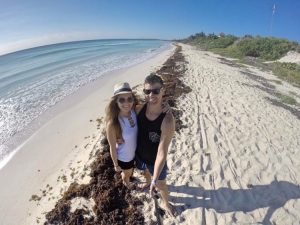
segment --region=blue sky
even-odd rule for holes
[[[166,39],[183,38],[195,33],[203,31],[207,33],[218,33],[222,32],[239,36],[246,34],[281,37],[300,42],[300,0],[193,0],[76,0],[0,0],[0,54],[21,49],[53,43],[79,40],[105,38],[157,38]],[[276,8],[273,20],[273,25],[271,30],[272,7],[275,3]]]

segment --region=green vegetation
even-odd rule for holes
[[[204,50],[210,50],[216,48],[225,48],[233,44],[237,39],[238,38],[232,35],[225,35],[217,36],[214,34],[210,34],[206,35],[206,34],[202,32],[191,36],[191,37],[188,38],[188,42],[194,45],[198,45],[200,47]]]
[[[250,35],[246,35],[240,38],[232,35],[226,35],[223,33],[218,34],[220,35],[210,34],[207,35],[203,32],[191,36],[186,39],[182,40],[185,43],[195,45],[199,47],[204,50],[209,50],[226,56],[238,58],[240,59],[247,56],[259,58],[263,60],[275,60],[280,58],[286,54],[287,52],[292,50],[296,51],[300,51],[300,47],[298,43],[289,41],[285,39],[276,38],[272,37],[262,37],[258,36],[254,37]]]
[[[288,82],[295,84],[298,86],[300,86],[300,66],[294,63],[281,63],[277,62],[271,64],[273,73],[280,78],[287,81]]]
[[[226,48],[217,48],[211,49],[209,50],[217,54],[227,57],[241,59],[243,58],[243,56],[242,52],[238,50],[235,46],[230,46]]]
[[[292,42],[285,39],[270,37],[265,37],[246,35],[240,38],[232,35],[225,35],[223,32],[218,35],[212,34],[206,34],[202,32],[191,36],[189,38],[182,40],[182,42],[196,46],[203,50],[208,50],[226,57],[237,58],[239,63],[241,63],[255,66],[265,70],[270,70],[277,76],[282,79],[294,84],[300,87],[300,66],[294,63],[282,63],[278,62],[270,63],[263,63],[266,61],[281,59],[288,51],[296,51],[300,53],[300,45],[296,42]]]
[[[297,101],[292,97],[291,97],[288,95],[287,95],[277,92],[276,95],[280,100],[281,98],[281,101],[287,104],[293,105],[297,105]]]
[[[240,59],[247,56],[254,57],[264,60],[275,60],[280,58],[284,56],[287,52],[292,50],[296,51],[300,51],[300,48],[297,42],[292,42],[285,39],[281,39],[272,37],[262,37],[258,36],[254,37],[250,35],[246,35],[241,38],[231,35],[226,35],[223,33],[218,34],[220,35],[210,34],[207,35],[203,32],[190,36],[189,38],[182,40],[184,43],[188,43],[199,47],[204,50],[208,50],[231,57],[235,57]]]
[[[240,50],[244,56],[249,56],[256,57],[260,58],[264,60],[275,60],[280,58],[284,56],[288,51],[292,50],[296,50],[298,44],[295,42],[291,42],[287,40],[283,39],[279,39],[270,37],[266,38],[258,37],[253,38],[245,37],[247,38],[243,38],[236,44],[236,48]]]
[[[282,81],[278,80],[270,80],[268,81],[275,82],[277,84],[281,85],[282,83]]]

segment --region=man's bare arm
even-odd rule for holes
[[[166,162],[166,161],[168,150],[169,145],[173,137],[175,130],[175,121],[173,116],[171,113],[167,113],[162,123],[161,128],[161,136],[156,159],[154,169],[153,179],[154,181],[158,180],[160,174]]]

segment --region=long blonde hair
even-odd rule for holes
[[[120,110],[117,103],[118,95],[114,96],[113,96],[110,101],[106,107],[105,112],[106,113],[105,120],[106,124],[111,123],[115,131],[117,140],[118,139],[122,139],[122,129],[118,119],[119,117]],[[132,96],[134,100],[132,109],[134,110],[139,101],[137,95],[136,97],[135,93],[132,93]]]

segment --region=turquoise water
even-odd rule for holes
[[[158,40],[100,40],[84,41],[56,44],[29,49],[0,56],[0,161],[13,151],[7,145],[15,135],[29,128],[30,123],[67,96],[75,92],[83,86],[97,79],[105,73],[134,65],[146,60],[164,50],[170,46],[169,42]]]

